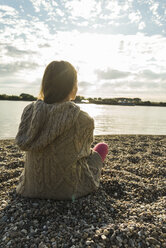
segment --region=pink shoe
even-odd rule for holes
[[[101,157],[103,161],[103,163],[105,159],[107,154],[108,154],[108,145],[105,143],[99,143],[92,149],[97,152],[98,152]]]

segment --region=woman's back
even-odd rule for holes
[[[40,100],[27,106],[23,113],[22,118],[16,140],[17,143],[21,149],[27,151],[26,154],[25,168],[19,184],[17,188],[17,192],[24,196],[38,198],[67,199],[76,198],[87,194],[95,190],[99,185],[100,173],[103,163],[98,153],[91,150],[90,147],[93,140],[93,135],[94,123],[92,118],[86,113],[80,110],[80,108],[75,104],[69,101],[61,103],[47,104],[43,101]]]

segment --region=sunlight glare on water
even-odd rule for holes
[[[94,117],[95,123],[94,135],[103,134],[143,134],[162,135],[160,134],[166,135],[166,107],[159,107],[137,106],[123,106],[107,105],[85,104],[79,104],[80,108],[84,111],[88,112],[90,116]]]

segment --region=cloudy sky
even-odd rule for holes
[[[166,101],[166,0],[51,0],[1,0],[0,5],[0,94],[14,94],[18,95],[24,92],[37,96],[40,88],[41,79],[46,65],[53,60],[66,60],[72,63],[78,69],[78,75],[79,89],[78,94],[87,97],[139,97],[144,100],[162,101]]]

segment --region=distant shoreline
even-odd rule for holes
[[[119,106],[129,106],[133,107],[138,106],[156,107],[166,107],[166,103],[163,103],[162,105],[159,103],[154,103],[156,104],[151,103],[150,105],[146,104],[133,104],[135,105],[129,104],[115,104],[107,103],[101,102],[103,103],[93,102],[80,102],[74,101],[75,103],[80,104],[89,104],[104,105]],[[35,101],[38,99],[33,100],[19,99],[21,100],[5,99],[0,99],[0,101],[13,101],[17,102],[15,101],[20,102],[30,102]]]
[[[77,95],[75,100],[74,101],[75,103],[94,104],[109,105],[128,106],[157,106],[166,107],[166,102],[159,102],[143,101],[139,98],[117,97],[119,98],[100,98],[102,97],[94,98],[86,98],[83,96],[81,96]],[[36,101],[37,99],[37,97],[35,97],[32,95],[24,93],[21,93],[19,96],[15,95],[5,95],[7,94],[0,95],[0,100],[15,101]]]

